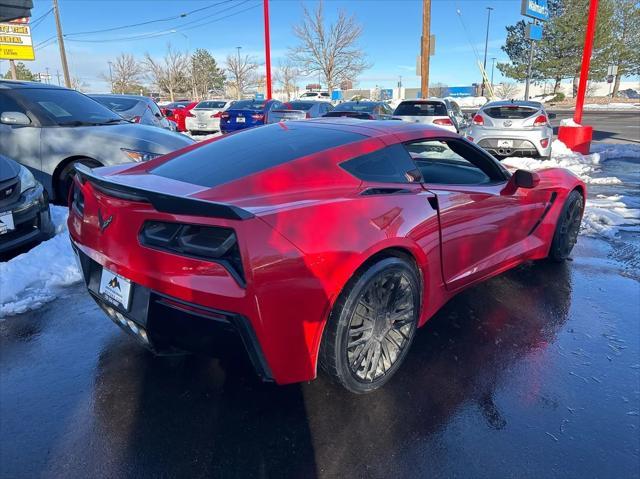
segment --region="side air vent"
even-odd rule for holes
[[[407,194],[411,191],[403,188],[385,187],[381,188],[377,187],[378,188],[370,188],[366,189],[359,194],[364,196],[375,195],[382,195],[403,194]]]

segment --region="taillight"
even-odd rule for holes
[[[546,116],[544,115],[539,115],[535,120],[533,124],[533,126],[543,126],[547,124],[548,122],[548,120]]]
[[[547,147],[549,144],[549,138],[544,138],[540,140],[540,145],[541,143],[542,148],[547,148]]]
[[[256,114],[252,114],[251,117],[253,120],[260,121],[264,120],[265,116],[263,113],[254,113]]]
[[[308,112],[305,113],[305,118],[309,119],[311,118],[311,114]]]
[[[84,212],[84,196],[79,185],[78,185],[75,180],[72,183],[72,190],[70,194],[70,201],[72,209],[76,211],[78,215],[82,217]]]
[[[229,113],[224,112],[220,114],[220,118],[225,120],[229,119],[230,116]]]
[[[447,118],[444,118],[440,119],[435,119],[433,122],[433,124],[446,126],[453,126],[451,119]]]
[[[471,142],[474,142],[474,138],[470,136],[467,136],[466,139]]]
[[[217,112],[212,115],[211,114],[211,118],[220,118],[222,116],[221,112]]]
[[[134,123],[140,123],[141,119],[141,117],[139,116],[135,116],[130,120]]]
[[[236,235],[233,229],[222,227],[206,226],[156,221],[146,221],[139,235],[139,241],[144,246],[167,251],[181,255],[222,264],[240,284],[244,284],[244,274]]]
[[[187,111],[185,114],[185,117],[193,117],[196,116],[192,114],[191,111]]]
[[[484,125],[484,121],[483,117],[479,114],[476,114],[473,118],[472,122],[476,125],[480,125],[480,126]]]

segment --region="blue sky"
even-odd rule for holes
[[[177,49],[207,48],[221,64],[228,53],[235,53],[235,47],[242,46],[242,51],[264,62],[262,0],[212,0],[208,1],[174,0],[59,0],[64,32],[69,35],[66,44],[72,76],[79,77],[94,91],[106,90],[108,86],[102,77],[108,72],[107,61],[124,51],[140,57],[146,52],[160,57],[169,41]],[[432,33],[436,35],[436,52],[431,61],[431,83],[440,82],[453,86],[466,85],[480,81],[474,48],[481,59],[483,54],[488,5],[493,8],[489,36],[488,68],[490,72],[491,56],[504,61],[505,56],[500,49],[505,37],[505,26],[519,20],[520,0],[480,1],[434,1],[432,9]],[[364,28],[360,43],[373,66],[360,76],[358,87],[395,87],[401,74],[405,86],[419,86],[419,78],[415,74],[416,55],[419,51],[422,1],[418,0],[324,0],[327,18],[334,18],[339,8],[355,15]],[[303,2],[296,0],[270,0],[272,58],[274,64],[287,56],[287,48],[297,42],[291,27],[301,19]],[[52,75],[61,69],[57,45],[49,40],[49,45],[36,49],[36,62],[26,62],[33,71],[44,72],[47,67]],[[56,36],[53,15],[49,15],[32,31],[35,45]],[[202,7],[211,7],[181,18],[151,23],[133,28],[83,35],[72,34],[173,17]],[[36,0],[31,19],[35,20],[51,8],[51,0]],[[307,0],[303,3],[310,8],[316,7],[316,1]],[[7,71],[7,62],[0,62],[1,71]],[[502,79],[496,68],[495,82]]]

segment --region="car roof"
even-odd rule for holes
[[[10,80],[0,79],[0,89],[47,89],[66,90],[70,90],[64,87],[48,84],[44,84],[39,82],[35,82],[18,80]]]
[[[305,120],[299,122],[306,124],[330,127],[334,126],[349,131],[371,137],[381,137],[389,135],[415,132],[429,130],[439,135],[450,136],[449,132],[439,127],[431,125],[408,122],[397,120],[366,120],[351,118],[322,117]]]
[[[142,100],[146,100],[150,98],[145,96],[140,95],[120,94],[88,94],[88,96],[93,97],[103,97],[110,98],[108,97],[117,98],[135,99]]]
[[[493,101],[486,104],[481,108],[493,107],[508,106],[522,106],[534,108],[541,108],[543,103],[531,101],[511,100],[501,100],[499,101]]]

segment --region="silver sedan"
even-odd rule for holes
[[[220,130],[220,119],[221,113],[227,109],[233,102],[230,100],[207,100],[199,102],[190,112],[191,116],[185,117],[185,125],[187,130],[192,133],[212,133]]]
[[[554,118],[555,114],[547,113],[541,103],[528,101],[494,101],[486,104],[475,114],[470,125],[465,134],[467,139],[477,144],[499,159],[512,156],[549,158],[551,152],[551,147],[553,136],[553,130],[548,120]]]

